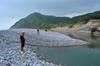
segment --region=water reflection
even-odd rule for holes
[[[45,54],[43,55],[48,57],[44,59],[48,60],[47,59],[52,61],[53,62],[57,64],[62,64],[64,66],[68,65],[69,66],[77,66],[75,65],[82,66],[92,66],[90,65],[95,66],[100,66],[100,62],[99,64],[100,58],[99,59],[100,53],[100,49],[98,48],[94,48],[96,49],[89,48],[85,46],[80,46],[76,47],[48,47],[50,48],[45,47],[41,47],[39,51],[43,54]]]
[[[100,48],[100,37],[93,34],[92,36],[91,34],[91,38],[89,42],[90,42],[90,44],[86,46],[88,46],[90,48]]]

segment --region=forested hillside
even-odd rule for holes
[[[21,19],[12,26],[11,28],[36,28],[45,29],[49,29],[55,27],[60,27],[69,25],[73,25],[79,23],[84,24],[88,22],[88,20],[95,19],[100,19],[100,11],[96,11],[96,12],[86,14],[78,16],[72,17],[74,18],[64,17],[59,17],[47,15],[45,15],[35,12],[37,13],[33,13],[24,18]]]

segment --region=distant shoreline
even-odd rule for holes
[[[90,31],[82,30],[73,30],[61,28],[59,29],[53,29],[50,31],[58,32],[71,37],[73,38],[82,40],[88,42],[87,46],[91,48],[100,48],[100,43],[99,45],[100,41],[100,32],[95,32],[94,36],[95,34],[95,37],[91,37],[91,32]],[[62,31],[62,29],[63,29],[63,30]]]

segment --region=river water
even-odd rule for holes
[[[47,58],[55,63],[60,64],[62,64],[62,66],[100,66],[100,49],[98,48],[89,48],[85,46],[80,46],[76,47],[52,47],[46,48],[48,47],[42,48],[44,47],[40,48],[40,51],[45,55],[49,57]]]

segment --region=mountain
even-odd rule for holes
[[[22,19],[15,23],[11,28],[50,28],[50,26],[54,26],[54,24],[63,23],[71,18],[65,17],[59,17],[46,15],[43,15],[39,13],[35,12],[36,13],[33,13]]]
[[[89,20],[94,19],[100,19],[100,11],[95,11],[97,12],[94,12],[82,15],[73,17],[71,21],[75,23],[79,23],[82,22],[83,23],[87,23]]]
[[[74,18],[63,17],[59,17],[47,15],[44,15],[36,12],[31,14],[24,18],[15,23],[11,28],[39,28],[44,29],[45,28],[49,29],[49,28],[61,26],[72,25],[79,23],[85,24],[86,23],[90,20],[93,19],[100,19],[100,11],[95,11],[97,12],[94,12],[82,15],[73,17]]]

